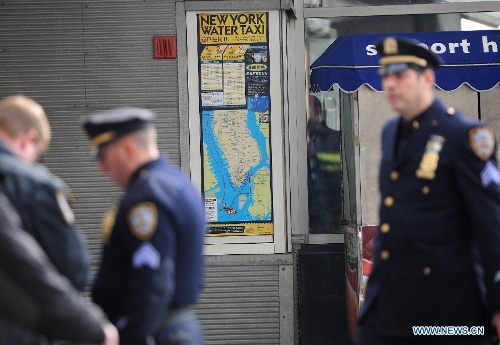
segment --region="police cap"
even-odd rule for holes
[[[380,58],[379,62],[381,66],[379,73],[382,76],[392,73],[400,72],[406,69],[411,68],[418,70],[423,70],[427,68],[435,69],[442,64],[442,60],[419,41],[415,40],[393,37],[388,37],[376,44],[376,48]]]
[[[90,115],[83,118],[82,123],[91,140],[91,146],[97,150],[123,136],[151,126],[156,116],[155,113],[147,109],[128,107],[126,108],[119,108]]]

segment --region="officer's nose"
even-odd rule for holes
[[[391,91],[396,89],[397,82],[396,84],[397,79],[395,75],[394,74],[390,74],[383,78],[382,83],[382,87],[384,91]]]
[[[395,77],[396,76],[392,73],[385,75],[382,80],[383,84],[388,86],[390,85],[394,85]]]

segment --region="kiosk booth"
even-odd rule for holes
[[[342,137],[343,184],[346,285],[347,316],[350,336],[354,337],[358,312],[363,300],[364,287],[371,270],[371,252],[378,223],[379,194],[378,187],[378,168],[380,157],[380,139],[383,126],[391,118],[397,116],[390,108],[385,99],[378,73],[379,57],[374,45],[388,34],[365,34],[338,37],[311,66],[310,84],[312,93],[327,92],[338,99]],[[412,38],[424,43],[444,60],[444,64],[436,70],[436,95],[449,105],[459,109],[469,117],[486,122],[500,135],[500,114],[499,109],[500,85],[500,31],[458,31],[390,34],[394,36]]]

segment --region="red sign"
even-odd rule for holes
[[[176,36],[154,36],[154,59],[176,59]]]
[[[377,226],[366,226],[362,228],[362,250],[363,256],[362,254],[363,263],[362,268],[363,266],[363,276],[367,277],[370,275],[373,261],[372,257],[372,253],[375,242],[375,238]]]
[[[344,238],[346,257],[345,263],[346,281],[346,292],[347,314],[347,320],[350,341],[354,342],[356,333],[359,305],[359,246],[358,233],[357,226],[350,224],[345,227]]]

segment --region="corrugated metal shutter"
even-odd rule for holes
[[[157,122],[159,135],[159,145],[162,152],[166,152],[175,163],[180,163],[177,70],[177,60],[153,60],[153,35],[176,35],[175,1],[95,1],[84,1],[83,15],[84,31],[86,95],[89,111],[127,105],[150,108],[157,112],[160,118]]]
[[[207,266],[205,285],[200,302],[195,308],[202,324],[207,344],[227,345],[248,344],[255,345],[280,344],[279,312],[279,289],[278,266],[247,266],[243,265],[236,266]]]
[[[123,106],[147,107],[157,112],[159,116],[157,121],[160,151],[168,154],[175,164],[180,163],[177,76],[177,60],[153,60],[153,35],[175,35],[175,1],[47,1],[19,0],[0,2],[0,97],[20,93],[33,98],[44,106],[53,130],[53,138],[49,152],[43,158],[43,162],[55,173],[66,181],[72,189],[75,197],[73,204],[78,224],[85,234],[95,262],[99,259],[101,215],[119,196],[119,192],[109,179],[98,172],[96,163],[91,160],[88,142],[79,124],[79,118],[94,111]]]

